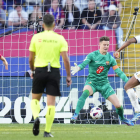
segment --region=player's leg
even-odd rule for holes
[[[32,93],[32,99],[31,104],[31,108],[34,120],[33,131],[33,133],[36,137],[39,133],[39,127],[40,123],[39,116],[38,117],[40,110],[40,106],[39,102],[42,95],[42,93],[40,93],[36,94]]]
[[[49,95],[47,95],[47,112],[45,118],[46,116],[46,124],[45,128],[44,137],[53,137],[50,133],[52,125],[54,120],[55,112],[55,96]]]
[[[127,93],[129,98],[130,98],[131,103],[135,111],[135,114],[133,118],[132,117],[132,121],[136,121],[140,116],[140,106],[138,100],[138,98],[133,88],[138,85],[140,84],[140,82],[138,81],[140,78],[138,78],[138,74],[140,74],[140,72],[139,72],[135,73],[135,74],[126,84],[124,88],[125,88],[126,92]]]
[[[71,119],[72,121],[76,121],[79,113],[80,111],[83,107],[88,96],[93,94],[95,91],[95,89],[92,85],[88,84],[86,84],[91,82],[86,81],[85,87],[84,85],[84,87],[83,92],[79,99],[78,100],[78,101],[75,112],[72,118]]]
[[[129,119],[128,121],[124,116],[124,113],[123,108],[120,103],[116,95],[117,94],[114,94],[110,95],[107,99],[115,106],[117,114],[118,114],[121,121],[130,126],[133,126],[134,125],[133,122],[132,123]]]
[[[37,118],[40,111],[40,106],[39,102],[42,95],[42,93],[36,94],[32,93],[32,99],[31,104],[31,108],[34,120]]]
[[[47,101],[47,112],[45,118],[46,116],[46,124],[44,133],[44,137],[53,137],[51,133],[49,132],[51,132],[51,128],[54,120],[55,112],[55,100],[56,96],[61,96],[60,89],[60,74],[59,69],[51,68],[51,73],[48,74],[46,87]]]
[[[45,84],[44,79],[44,75],[46,75],[42,72],[44,71],[42,71],[37,68],[36,67],[35,74],[33,79],[32,94],[31,108],[34,119],[33,129],[33,133],[35,136],[39,134],[39,127],[40,123],[39,116],[38,117],[40,110],[40,106],[39,102],[43,92],[44,92]]]
[[[83,107],[85,103],[85,101],[89,95],[92,95],[93,93],[92,87],[90,85],[86,85],[83,90],[83,92],[79,99],[78,100],[77,106],[75,112],[77,115],[78,115],[80,111]]]
[[[132,121],[131,123],[131,121],[124,118],[123,108],[120,103],[113,89],[109,83],[107,83],[101,87],[100,86],[98,87],[97,88],[104,98],[108,100],[115,106],[117,114],[119,115],[119,117],[121,120],[122,121],[128,125],[134,125]]]

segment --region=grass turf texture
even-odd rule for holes
[[[139,134],[140,129],[140,125],[131,126],[123,125],[106,125],[80,124],[53,124],[52,131],[53,138],[47,138],[45,139],[62,140],[136,140],[140,139],[140,132]],[[45,125],[41,124],[40,127],[40,133],[38,136],[34,136],[32,133],[32,128],[33,124],[0,124],[0,140],[44,140],[45,138],[43,137],[44,129]]]

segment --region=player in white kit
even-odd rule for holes
[[[139,85],[140,85],[140,71],[137,72],[133,75],[135,76],[132,76],[126,84],[125,87],[124,87],[130,99],[131,103],[134,108],[135,112],[134,116],[131,121],[135,121],[139,119],[137,118],[140,118],[140,106],[138,102],[138,98],[133,88]],[[119,58],[119,52],[128,46],[133,43],[140,44],[140,35],[137,36],[132,38],[124,43],[114,54],[115,57],[118,58]]]

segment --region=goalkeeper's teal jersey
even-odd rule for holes
[[[117,65],[116,61],[107,51],[106,55],[102,55],[99,51],[98,49],[97,51],[95,51],[87,55],[86,59],[79,65],[77,66],[79,66],[81,70],[88,64],[89,64],[89,73],[88,77],[93,83],[94,81],[96,85],[101,85],[109,82],[108,79],[108,72],[111,66],[112,67],[116,65]]]

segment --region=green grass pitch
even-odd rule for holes
[[[85,124],[53,124],[52,130],[52,134],[55,136],[52,138],[47,138],[45,139],[60,140],[139,140],[140,138],[140,125],[131,126],[123,125],[103,125]],[[45,125],[43,124],[40,125],[40,133],[38,136],[34,136],[32,133],[32,128],[33,124],[0,124],[0,140],[44,140],[43,134]]]

